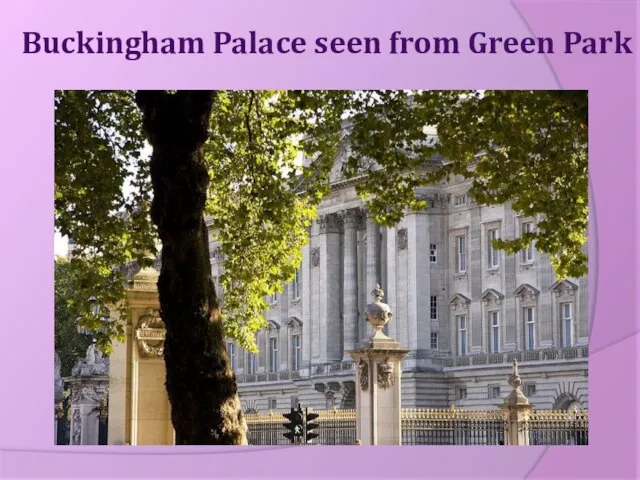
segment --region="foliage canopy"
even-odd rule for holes
[[[495,246],[513,254],[535,241],[537,250],[549,255],[558,277],[578,277],[587,273],[585,248],[588,216],[587,92],[552,91],[222,91],[215,93],[209,140],[204,151],[211,181],[207,210],[216,236],[222,245],[224,275],[220,278],[224,294],[223,315],[226,334],[252,350],[255,332],[266,325],[261,314],[268,308],[265,298],[293,279],[320,200],[330,191],[329,177],[337,156],[343,159],[342,175],[359,179],[355,187],[378,224],[388,227],[397,223],[408,209],[426,209],[426,202],[414,193],[417,188],[441,182],[454,175],[471,180],[469,195],[479,204],[491,205],[511,202],[514,210],[540,219],[535,230],[516,239],[497,240]],[[58,231],[74,240],[74,256],[67,266],[76,283],[68,303],[70,315],[83,316],[82,325],[98,330],[103,324],[89,313],[88,298],[94,295],[102,305],[122,303],[126,272],[121,266],[135,262],[141,267],[152,265],[158,239],[149,217],[151,185],[140,114],[131,91],[58,91],[55,96],[55,220]],[[122,326],[114,322],[97,334],[100,347],[108,354],[111,339],[122,337]],[[436,166],[432,160],[436,154],[445,160]],[[437,128],[437,139],[429,127]]]

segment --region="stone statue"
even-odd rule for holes
[[[72,376],[77,377],[99,376],[108,374],[108,368],[109,362],[108,358],[104,357],[94,341],[87,349],[86,354],[84,359],[80,359],[74,366],[72,370]]]
[[[96,346],[95,341],[87,348],[85,360],[88,365],[94,365],[96,362]]]

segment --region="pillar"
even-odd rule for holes
[[[358,341],[357,336],[358,307],[357,240],[357,234],[356,227],[361,215],[358,210],[352,209],[345,212],[343,218],[344,228],[343,251],[343,323],[344,355],[343,360],[349,360],[348,351],[354,350]]]
[[[401,347],[399,343],[384,334],[382,330],[391,318],[390,307],[381,301],[383,293],[378,285],[374,292],[374,302],[367,307],[367,319],[375,329],[375,333],[366,345],[350,353],[356,364],[356,434],[362,445],[401,445],[401,393],[402,361],[409,351]]]

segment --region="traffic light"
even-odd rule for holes
[[[297,411],[292,408],[290,413],[282,414],[289,422],[282,425],[289,430],[282,435],[286,438],[289,439],[292,444],[295,443],[296,439],[300,439],[303,435],[304,423],[303,417],[301,409],[297,410]]]
[[[305,443],[308,443],[315,438],[316,438],[320,435],[314,432],[315,429],[319,428],[319,423],[310,423],[314,420],[319,417],[319,414],[309,413],[308,409],[305,409]]]

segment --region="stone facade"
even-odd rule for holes
[[[384,330],[410,352],[403,361],[402,384],[402,408],[490,408],[499,404],[509,390],[507,381],[514,357],[519,363],[524,392],[536,409],[587,407],[588,286],[586,277],[557,283],[548,256],[532,249],[512,255],[490,249],[490,238],[514,238],[535,225],[539,219],[519,216],[508,204],[486,207],[474,203],[466,193],[470,183],[459,179],[418,192],[428,202],[429,208],[420,212],[409,212],[396,228],[380,228],[371,222],[351,183],[336,179],[331,195],[322,202],[296,281],[283,286],[283,292],[272,298],[270,310],[266,314],[270,327],[257,335],[260,353],[254,357],[229,341],[228,347],[238,379],[241,398],[246,411],[285,410],[298,403],[312,408],[354,408],[356,367],[348,354],[374,333],[362,315],[377,283],[383,288],[395,319]],[[211,236],[213,278],[221,276],[223,260]]]

